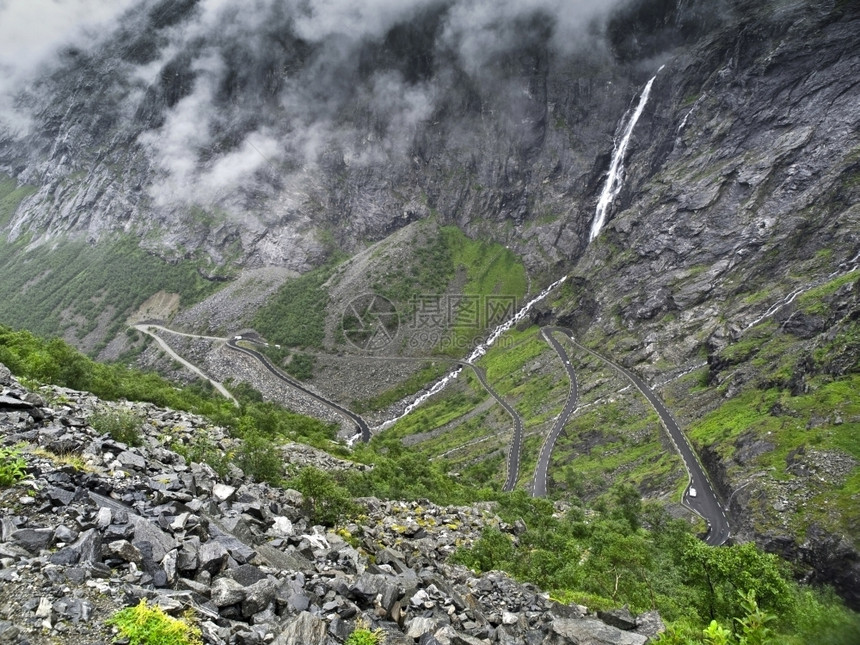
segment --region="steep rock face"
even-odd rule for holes
[[[623,360],[642,373],[657,377],[660,363],[693,366],[707,353],[710,381],[722,397],[678,404],[694,422],[721,402],[757,389],[777,388],[794,397],[806,393],[821,370],[837,378],[856,373],[858,354],[849,329],[857,315],[855,274],[860,246],[860,222],[857,155],[860,129],[860,57],[856,52],[860,13],[844,4],[823,6],[795,3],[776,10],[752,11],[730,29],[713,34],[658,73],[650,101],[634,133],[624,186],[614,206],[613,217],[573,271],[581,279],[577,299],[555,313],[586,336],[630,339]],[[769,478],[760,463],[776,446],[748,433],[732,443],[699,446],[712,478],[726,499],[731,499],[736,534],[812,568],[811,578],[832,584],[856,607],[857,550],[834,533],[833,513],[829,530],[810,520],[815,487],[803,473],[810,468],[826,481],[844,481],[836,466],[844,461],[850,473],[857,463],[845,453],[817,457],[811,449],[785,486]],[[767,359],[739,352],[727,365],[722,350],[747,341],[752,326],[773,319],[772,333],[784,347],[783,372],[776,375]],[[847,282],[840,291],[799,306],[794,299],[843,275]],[[824,358],[812,359],[835,337],[850,339]],[[790,520],[793,513],[805,517],[800,528]],[[816,471],[815,459],[831,465]],[[824,421],[810,419],[810,429]]]
[[[659,313],[676,312],[716,328],[715,305],[734,328],[754,320],[733,296],[760,288],[772,288],[774,301],[790,280],[791,269],[823,249],[832,249],[834,258],[808,280],[848,267],[860,246],[857,223],[857,163],[859,86],[850,80],[857,77],[860,61],[854,47],[860,14],[799,3],[792,11],[774,12],[763,9],[711,38],[658,72],[651,99],[633,135],[624,184],[601,238],[589,248],[574,272],[588,280],[586,288],[601,304],[594,319],[616,306],[625,326],[648,326]],[[630,295],[622,307],[617,294]]]
[[[641,37],[668,24],[699,25],[695,33],[706,32],[721,20],[697,16],[703,3],[687,3],[663,16],[657,23],[623,12],[612,20],[615,43],[598,34],[606,14],[585,14],[570,25],[547,7],[532,10],[504,8],[493,21],[461,2],[413,3],[372,27],[359,20],[347,37],[327,23],[323,12],[309,16],[290,4],[265,3],[251,15],[232,5],[218,12],[192,1],[169,8],[150,1],[132,9],[92,47],[67,47],[44,75],[17,97],[19,108],[34,121],[29,132],[0,136],[0,171],[38,188],[11,220],[9,235],[72,233],[98,239],[113,231],[143,233],[150,247],[186,252],[201,249],[219,261],[226,241],[240,240],[244,263],[306,270],[332,251],[320,242],[319,231],[328,231],[337,246],[352,251],[435,209],[447,220],[515,246],[535,266],[575,256],[581,250],[592,198],[616,124],[642,74],[619,35],[629,21]],[[646,55],[655,55],[678,43],[654,37]],[[615,61],[612,46],[625,62]]]

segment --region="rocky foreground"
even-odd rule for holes
[[[206,464],[190,463],[166,446],[186,442],[203,431],[221,448],[230,449],[231,438],[202,418],[145,404],[106,403],[87,393],[52,387],[33,393],[24,388],[0,364],[0,432],[3,447],[19,445],[27,462],[27,479],[0,491],[0,643],[109,643],[117,634],[104,622],[119,609],[145,599],[174,615],[193,609],[207,644],[335,645],[344,641],[360,622],[385,631],[387,645],[480,645],[645,644],[664,628],[656,611],[635,617],[625,610],[595,614],[583,606],[558,604],[532,585],[518,583],[499,571],[477,577],[466,568],[446,563],[449,555],[459,546],[472,544],[484,527],[494,525],[515,536],[521,527],[504,525],[489,506],[451,507],[364,499],[365,515],[335,532],[311,524],[303,510],[302,494],[248,481],[236,468],[222,479]],[[107,409],[132,409],[143,418],[143,446],[131,447],[98,433],[88,422],[94,411]]]

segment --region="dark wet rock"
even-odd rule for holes
[[[242,616],[248,618],[266,609],[274,600],[276,593],[275,583],[268,579],[263,579],[245,588],[246,595],[242,603]]]
[[[239,564],[246,564],[256,556],[256,550],[232,536],[219,536],[214,538],[214,542],[223,546],[230,556]],[[204,555],[201,552],[201,561]]]
[[[37,554],[42,550],[47,548],[52,541],[54,536],[54,530],[49,528],[26,528],[16,530],[11,534],[10,539],[17,544],[31,553]]]
[[[248,564],[244,564],[237,567],[230,572],[231,577],[236,581],[244,586],[248,587],[258,582],[267,578],[267,576],[259,567]]]
[[[228,552],[224,545],[219,542],[213,541],[209,541],[201,545],[198,552],[199,564],[199,569],[216,575],[226,567],[229,556]]]
[[[636,619],[631,613],[627,607],[622,608],[597,612],[598,617],[605,623],[623,630],[631,630],[637,627],[637,623]]]
[[[36,407],[27,401],[4,394],[0,394],[0,411],[5,410],[21,410],[28,411]]]
[[[131,517],[134,528],[134,538],[131,543],[140,549],[143,544],[150,544],[152,552],[152,558],[156,563],[160,562],[167,553],[178,546],[174,538],[149,519],[135,515]]]

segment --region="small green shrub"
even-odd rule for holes
[[[244,437],[234,460],[237,466],[247,475],[260,482],[267,482],[273,485],[280,485],[283,478],[282,462],[275,444],[269,439],[257,432],[248,432]]]
[[[26,463],[18,450],[0,447],[0,486],[4,487],[8,487],[21,480],[26,476]]]
[[[345,641],[343,645],[383,645],[385,638],[385,634],[384,630],[380,629],[371,630],[367,624],[363,621],[359,621],[356,628]]]
[[[311,466],[302,469],[297,476],[290,481],[290,486],[301,492],[304,497],[304,510],[311,517],[312,521],[328,526],[334,526],[345,517],[355,513],[357,508],[348,490],[339,484],[330,473]]]
[[[160,608],[148,606],[146,600],[142,599],[138,605],[121,610],[105,622],[109,625],[113,625],[118,628],[122,636],[129,640],[130,645],[202,645],[201,630],[190,622],[190,616],[180,619],[173,618],[164,613]]]
[[[140,430],[144,420],[132,411],[105,408],[93,414],[89,420],[90,425],[99,432],[109,434],[114,440],[132,446],[142,445],[142,438]]]
[[[208,465],[220,476],[225,477],[229,471],[230,457],[221,450],[215,443],[209,431],[204,430],[195,434],[188,445],[176,442],[171,444],[171,449],[182,456],[189,462],[204,463]]]

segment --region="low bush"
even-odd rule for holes
[[[114,440],[132,446],[138,446],[142,444],[142,438],[140,430],[143,423],[143,419],[131,411],[103,408],[92,415],[89,420],[90,425],[99,432],[109,434]]]
[[[26,462],[21,456],[20,451],[13,449],[0,447],[0,486],[4,487],[8,487],[21,480],[26,476]]]
[[[191,622],[190,616],[180,619],[170,617],[157,607],[150,607],[143,598],[138,605],[121,610],[105,622],[117,627],[123,637],[128,639],[129,645],[202,645],[201,630]]]
[[[283,468],[278,449],[271,440],[257,432],[248,432],[243,438],[234,460],[235,464],[247,475],[259,482],[267,482],[273,485],[281,485],[283,478]]]
[[[304,467],[289,484],[304,495],[304,509],[313,521],[328,526],[334,526],[345,517],[355,513],[357,509],[348,490],[339,484],[330,473],[311,467]]]

